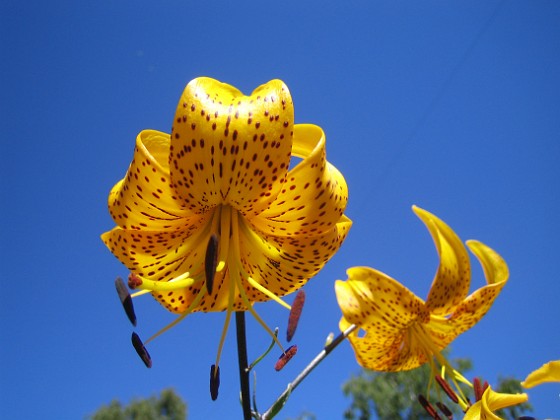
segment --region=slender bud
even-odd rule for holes
[[[213,401],[215,401],[218,397],[218,392],[220,384],[220,369],[218,365],[217,369],[215,365],[211,365],[210,376],[210,394]]]
[[[422,406],[431,417],[435,420],[442,420],[435,409],[424,396],[420,394],[419,396],[418,394],[418,400]]]
[[[118,295],[122,305],[128,318],[133,325],[136,327],[137,321],[131,297],[125,284],[121,277],[116,277],[115,284]]]
[[[303,306],[305,302],[305,293],[303,289],[300,289],[297,294],[292,304],[289,316],[287,332],[287,341],[290,342],[294,335],[302,312]]]
[[[134,331],[132,334],[131,340],[134,347],[136,351],[146,366],[146,367],[151,368],[152,364],[152,361],[150,356],[143,343],[139,337]]]
[[[297,345],[293,345],[288,348],[285,351],[279,358],[275,365],[275,370],[278,371],[282,370],[287,363],[294,357],[297,352]]]
[[[209,295],[212,295],[213,284],[216,271],[218,256],[218,238],[216,234],[212,234],[209,240],[206,251],[205,260],[205,265],[206,287]]]
[[[459,400],[457,395],[451,387],[440,375],[436,375],[435,379],[443,390],[454,403],[459,403]]]

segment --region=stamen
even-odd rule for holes
[[[218,259],[218,238],[216,234],[212,234],[209,240],[206,251],[205,260],[205,272],[206,280],[205,282],[208,293],[210,296],[212,293],[213,285],[216,272],[217,263]]]
[[[234,282],[238,290],[244,304],[255,319],[267,332],[275,341],[282,351],[285,350],[275,335],[272,331],[255,311],[247,296],[241,283],[240,272],[246,274],[239,263],[241,260],[239,246],[239,231],[238,212],[232,209],[232,219],[231,223],[232,227],[232,234],[233,254],[229,268],[230,274],[230,281]],[[247,277],[249,284],[252,280],[255,284],[257,283],[248,276]],[[276,299],[280,299],[277,296]]]
[[[468,380],[451,366],[451,365],[441,353],[430,337],[425,331],[421,325],[416,324],[409,330],[419,342],[423,348],[426,356],[430,358],[433,357],[439,364],[441,366],[442,374],[443,375],[446,369],[450,371],[451,380],[455,389],[453,393],[458,400],[457,402],[461,407],[465,411],[468,407],[467,399],[457,381],[461,382],[471,387],[473,386]],[[432,366],[432,371],[436,370]],[[448,385],[447,385],[450,390],[452,388]],[[434,366],[432,361],[429,362]]]
[[[289,316],[287,332],[287,341],[290,342],[294,335],[301,315],[306,296],[304,290],[300,289],[297,294],[292,305]]]
[[[147,344],[179,323],[191,313],[193,309],[197,306],[204,295],[204,289],[201,289],[193,301],[186,310],[186,311],[179,316],[173,321],[163,328],[154,334],[146,341],[146,345]]]
[[[436,420],[442,420],[435,409],[424,396],[420,394],[419,396],[418,394],[418,400],[422,406],[431,417]]]
[[[437,382],[443,390],[454,403],[458,403],[459,399],[457,395],[451,387],[441,376],[437,375],[436,374],[435,378]]]
[[[248,282],[251,286],[255,288],[268,297],[286,308],[291,311],[291,306],[285,302],[272,292],[267,289],[263,286],[261,285],[249,276],[246,276]]]
[[[446,416],[448,420],[452,420],[453,418],[453,414],[451,410],[444,404],[440,402],[436,402],[437,407],[439,408],[442,413]]]
[[[119,298],[127,316],[131,323],[135,326],[137,325],[137,321],[133,305],[131,296],[124,282],[121,277],[116,277],[115,284],[116,288]]]
[[[473,385],[474,391],[475,401],[480,401],[482,397],[483,392],[482,389],[482,384],[479,377],[475,377],[473,381]]]
[[[219,365],[217,368],[215,365],[211,365],[210,376],[210,394],[213,401],[214,401],[218,398],[218,394],[220,383],[220,370]]]
[[[152,361],[150,356],[144,345],[138,335],[134,332],[133,331],[131,338],[132,343],[137,353],[140,357],[146,366],[146,367],[151,368],[152,366]]]
[[[294,357],[297,352],[297,347],[296,345],[292,345],[282,353],[275,365],[275,371],[279,371],[284,368],[285,365]]]
[[[228,299],[228,305],[226,311],[226,317],[220,338],[216,359],[215,365],[219,367],[219,361],[221,357],[221,354],[225,340],[226,334],[228,330],[232,312],[233,312],[233,304],[235,292],[235,282],[233,282],[231,278],[231,273],[230,275],[230,281]]]

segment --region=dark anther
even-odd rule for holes
[[[142,281],[139,276],[133,273],[130,273],[128,279],[128,285],[130,289],[135,289],[142,284]]]
[[[475,401],[479,401],[481,398],[483,393],[482,390],[482,385],[480,379],[477,377],[475,377],[473,381],[473,387],[474,391]]]
[[[287,341],[290,342],[295,333],[302,311],[305,300],[305,292],[301,288],[297,294],[291,307],[288,323],[287,334]]]
[[[216,234],[212,234],[208,243],[206,251],[205,260],[205,264],[206,286],[208,294],[212,294],[213,284],[216,271],[218,255],[218,238]]]
[[[210,376],[210,392],[212,400],[215,401],[218,397],[218,393],[220,382],[220,369],[218,365],[217,369],[215,365],[211,365]]]
[[[424,396],[420,394],[419,396],[418,394],[418,400],[422,406],[431,417],[436,420],[442,420],[435,409]]]
[[[439,408],[442,413],[446,416],[448,420],[452,420],[453,418],[453,414],[452,412],[447,406],[440,402],[436,402],[437,407]]]
[[[443,390],[454,403],[458,403],[459,401],[457,394],[456,394],[448,383],[441,376],[437,375],[436,375],[435,379]]]
[[[134,331],[132,334],[131,340],[134,347],[136,351],[146,366],[146,367],[151,368],[152,364],[152,361],[150,356],[143,343],[139,337]]]
[[[275,371],[279,371],[284,368],[285,365],[294,357],[297,352],[297,347],[296,345],[292,345],[280,356],[275,365]]]
[[[136,316],[134,310],[132,299],[124,282],[121,277],[116,277],[115,284],[118,295],[122,305],[128,318],[133,325],[136,326],[137,322]]]

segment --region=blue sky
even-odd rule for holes
[[[113,279],[128,273],[100,242],[99,235],[113,226],[105,205],[108,191],[127,171],[137,133],[146,127],[169,132],[177,100],[188,81],[203,74],[234,85],[247,93],[269,79],[280,78],[288,84],[294,98],[296,122],[320,124],[327,134],[327,155],[345,176],[351,192],[347,213],[355,223],[342,249],[306,287],[307,303],[295,338],[300,352],[280,374],[273,371],[274,355],[258,367],[257,399],[264,410],[321,347],[330,331],[336,331],[340,315],[333,288],[334,279],[344,279],[347,266],[369,265],[386,272],[425,298],[439,261],[429,234],[410,209],[414,203],[443,218],[464,239],[479,239],[499,251],[510,265],[511,279],[490,312],[476,327],[453,342],[453,356],[472,358],[476,373],[495,383],[498,374],[522,377],[546,361],[560,358],[558,257],[560,249],[559,185],[560,177],[560,3],[556,1],[502,1],[192,2],[188,1],[30,2],[3,1],[0,8],[2,162],[0,169],[2,284],[0,291],[0,404],[4,418],[81,418],[116,397],[124,402],[173,386],[188,403],[190,418],[240,418],[235,336],[230,330],[222,361],[222,384],[218,401],[212,402],[208,394],[208,376],[223,323],[224,314],[195,314],[149,346],[155,366],[146,370],[130,345],[131,330],[114,293]],[[344,343],[294,392],[280,418],[294,417],[306,410],[321,418],[340,418],[350,401],[341,394],[341,384],[359,369],[349,345]],[[146,337],[174,318],[148,297],[136,302],[140,335]],[[537,417],[560,416],[560,384],[549,384],[528,391]],[[264,331],[251,320],[249,324],[249,357],[255,358],[270,342]],[[286,328],[287,312],[271,302],[256,307],[270,325]],[[484,283],[475,259],[472,289]]]

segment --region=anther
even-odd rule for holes
[[[441,420],[441,419],[436,410],[422,394],[421,394],[419,395],[418,396],[418,400],[419,402],[426,411],[433,419],[437,420]]]
[[[136,351],[146,366],[146,367],[151,368],[152,364],[152,361],[150,356],[143,343],[139,337],[134,331],[132,334],[131,340],[134,347]]]
[[[452,420],[453,418],[453,414],[451,410],[444,404],[440,402],[436,402],[437,407],[439,408],[442,413],[446,416],[448,420]]]
[[[459,403],[459,400],[457,395],[453,390],[449,384],[439,375],[436,375],[435,378],[438,383],[443,390],[454,403]]]
[[[212,234],[209,240],[206,251],[205,260],[205,264],[206,286],[208,294],[211,295],[212,293],[214,278],[215,277],[218,260],[218,238],[216,234]]]
[[[134,273],[130,273],[128,279],[128,285],[130,289],[135,289],[141,285],[142,285],[142,280],[139,276]]]
[[[483,392],[482,391],[482,385],[480,379],[481,378],[475,377],[473,381],[473,387],[474,391],[475,401],[480,401],[482,397]]]
[[[305,292],[301,288],[297,294],[292,305],[289,316],[287,332],[287,341],[290,342],[295,332],[302,312],[303,306],[305,302]]]
[[[282,370],[287,363],[294,357],[297,352],[297,345],[293,345],[288,348],[282,354],[279,358],[275,365],[275,370],[278,371]]]
[[[218,365],[217,369],[215,365],[211,365],[210,376],[210,392],[212,400],[215,401],[218,397],[218,392],[220,384],[220,369]]]
[[[131,296],[124,282],[121,277],[116,277],[115,284],[118,295],[122,305],[128,318],[133,325],[136,327],[137,321],[133,305]]]

